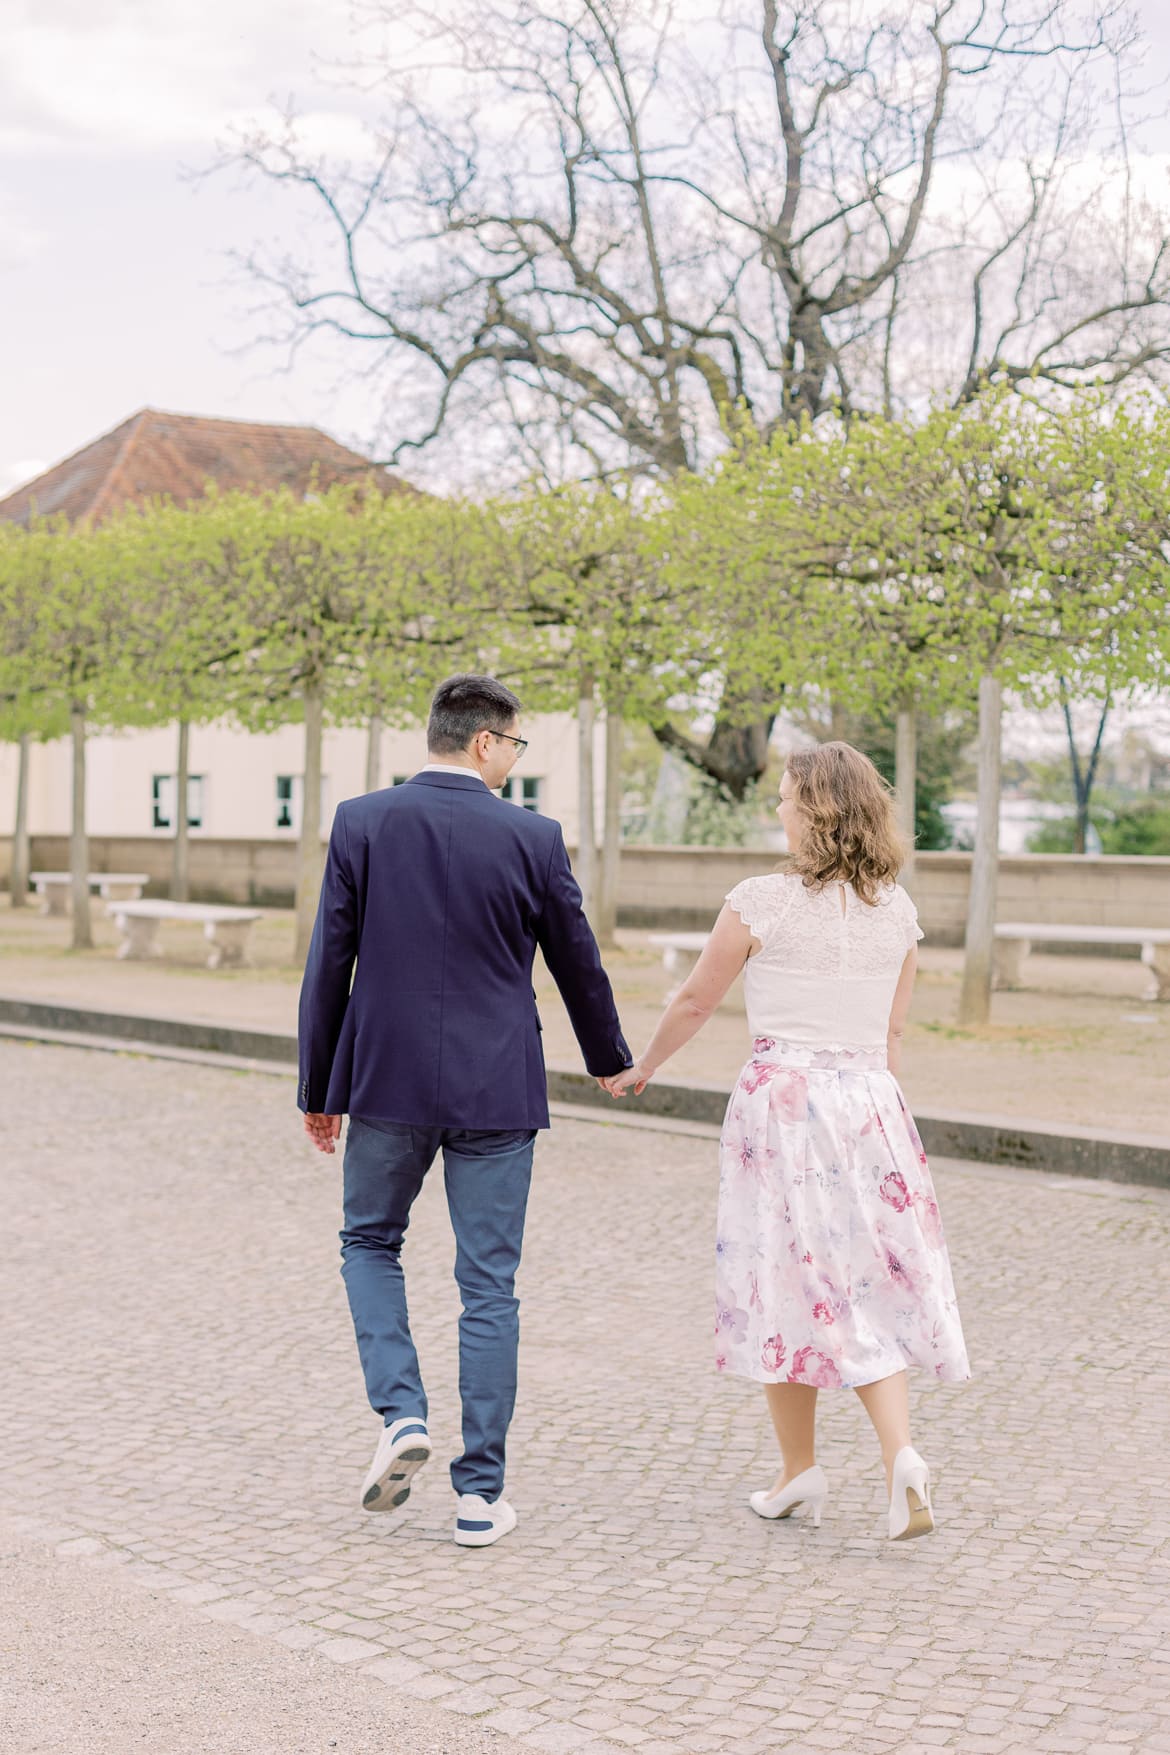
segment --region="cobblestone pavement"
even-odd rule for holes
[[[916,1544],[887,1544],[875,1446],[854,1396],[823,1394],[822,1456],[832,1487],[823,1525],[756,1520],[745,1496],[775,1464],[759,1391],[715,1378],[708,1361],[715,1154],[707,1137],[565,1119],[539,1145],[523,1279],[522,1383],[507,1488],[522,1520],[514,1536],[480,1553],[450,1543],[454,1501],[441,1464],[424,1471],[401,1519],[363,1516],[355,1502],[378,1428],[365,1406],[336,1259],[338,1167],[301,1143],[290,1080],[3,1041],[0,1084],[6,1093],[1,1458],[8,1505],[28,1530],[102,1552],[157,1591],[272,1640],[360,1666],[387,1686],[382,1750],[395,1751],[395,1698],[429,1701],[549,1755],[636,1749],[645,1755],[772,1751],[1170,1751],[1170,1198],[1165,1193],[951,1164],[935,1166],[975,1376],[969,1385],[920,1387],[915,1439],[934,1467],[939,1534]],[[423,1193],[406,1248],[413,1310],[440,1457],[456,1449],[455,1322],[449,1230],[437,1176]]]

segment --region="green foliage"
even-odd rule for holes
[[[683,845],[735,848],[760,844],[764,815],[764,794],[762,784],[749,785],[742,801],[734,800],[708,776],[692,770],[690,795],[683,838]]]
[[[636,509],[629,501],[600,488],[573,487],[552,491],[535,490],[494,507],[500,557],[492,625],[505,655],[498,672],[518,686],[527,706],[546,711],[573,707],[585,678],[592,678],[603,706],[619,709],[624,718],[642,722],[665,716],[667,702],[706,661],[706,643],[661,565],[655,508]]]
[[[1163,797],[1150,797],[1122,804],[1100,814],[1096,820],[1104,854],[1139,856],[1170,856],[1170,799]]]
[[[1075,849],[1075,817],[1071,814],[1064,817],[1046,819],[1028,834],[1026,846],[1029,852],[1040,854],[1072,854]]]
[[[1062,674],[1080,699],[1120,693],[1168,674],[1170,638],[1164,615],[1170,469],[1170,415],[1149,406],[1114,411],[1088,393],[1064,412],[1043,412],[1002,390],[989,392],[958,409],[935,409],[918,425],[881,419],[784,429],[769,444],[750,440],[703,478],[688,479],[674,488],[669,570],[686,584],[704,580],[706,621],[717,631],[712,660],[772,693],[815,691],[855,711],[885,715],[911,702],[931,715],[970,705],[979,674],[989,671],[1034,704],[1056,698]]]
[[[828,698],[876,728],[911,706],[928,728],[920,739],[921,845],[938,845],[943,782],[937,726],[969,710],[979,674],[991,670],[1029,702],[1053,700],[1064,677],[1074,701],[1162,683],[1170,672],[1170,619],[1165,615],[1170,547],[1170,411],[1137,403],[1114,410],[1089,393],[1057,412],[991,391],[959,409],[936,409],[916,424],[879,419],[791,427],[741,444],[705,476],[680,478],[653,504],[576,487],[485,505],[408,495],[387,499],[369,482],[309,494],[213,494],[183,509],[160,505],[125,513],[97,532],[41,522],[26,532],[0,526],[0,733],[57,736],[72,704],[94,725],[123,726],[227,717],[258,731],[299,719],[310,694],[333,724],[417,721],[438,678],[456,668],[489,667],[517,685],[531,710],[571,707],[586,677],[626,720],[656,723],[704,698],[719,700],[724,719],[752,724],[781,704]]]
[[[1170,857],[1170,798],[1157,794],[1139,798],[1126,798],[1115,794],[1101,793],[1090,813],[1090,818],[1100,838],[1102,855]],[[1063,854],[1074,852],[1075,819],[1071,813],[1066,817],[1053,819],[1040,825],[1028,838],[1028,848],[1030,852]]]

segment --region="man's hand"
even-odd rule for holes
[[[332,1155],[335,1151],[335,1142],[340,1135],[341,1115],[309,1114],[304,1115],[304,1128],[310,1139],[318,1151]]]

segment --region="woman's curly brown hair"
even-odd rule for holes
[[[785,767],[793,778],[795,801],[804,821],[801,843],[785,868],[802,876],[806,888],[819,889],[836,882],[849,882],[863,902],[876,904],[880,887],[895,881],[907,855],[895,821],[891,790],[868,757],[848,743],[835,741],[789,754]]]

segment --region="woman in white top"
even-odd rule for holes
[[[696,969],[671,1001],[644,1055],[609,1087],[615,1096],[643,1087],[710,1016],[742,968],[752,1051],[731,1096],[722,1133],[716,1277],[716,1362],[719,1369],[763,1383],[784,1466],[772,1488],[751,1495],[752,1508],[764,1518],[784,1518],[806,1502],[817,1524],[828,1488],[814,1451],[816,1397],[822,1387],[856,1389],[878,1433],[890,1496],[889,1533],[894,1540],[926,1534],[934,1528],[927,1465],[911,1445],[907,1367],[922,1368],[945,1382],[966,1379],[969,1370],[945,1241],[925,1153],[895,1077],[922,937],[911,898],[894,881],[902,860],[888,789],[866,756],[836,741],[789,756],[777,809],[792,853],[787,871],[740,882],[730,893]]]

